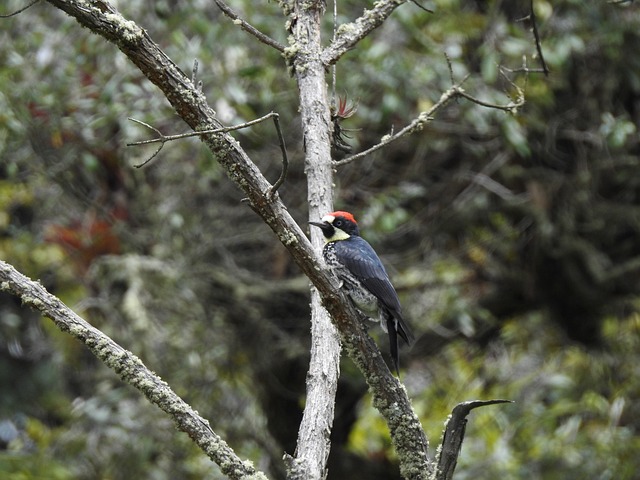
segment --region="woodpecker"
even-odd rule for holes
[[[379,257],[369,243],[360,236],[357,223],[351,212],[337,211],[325,215],[320,222],[308,222],[312,225],[319,227],[323,233],[325,241],[323,256],[327,265],[333,269],[342,283],[341,287],[344,289],[358,309],[372,319],[377,314],[383,329],[389,336],[391,356],[398,376],[399,374],[398,334],[409,346],[413,340],[413,335],[403,319],[399,298]]]

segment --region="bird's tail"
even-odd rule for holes
[[[411,330],[400,315],[395,319],[397,320],[396,327],[398,333],[409,346],[414,342],[415,338]]]
[[[385,314],[390,345],[390,351],[396,372],[399,377],[399,349],[398,334],[409,346],[414,340],[414,336],[407,324],[404,321],[401,315],[394,316],[391,312],[385,312]]]
[[[395,326],[397,321],[390,315],[387,319],[387,328],[389,337],[390,349],[391,356],[393,361],[396,373],[400,377],[399,368],[399,353],[398,338]]]

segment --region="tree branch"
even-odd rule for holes
[[[165,135],[156,128],[142,121],[132,118],[127,119],[142,126],[153,131],[157,136],[156,138],[128,143],[127,146],[141,146],[156,143],[161,143],[153,154],[142,163],[133,166],[139,168],[144,166],[157,156],[167,142],[210,134],[224,133],[250,127],[273,117],[279,139],[283,156],[286,157],[286,150],[284,147],[284,142],[278,120],[279,114],[271,112],[262,117],[236,125],[228,127],[222,127],[214,129],[170,135]],[[288,159],[282,161],[288,165]]]
[[[453,87],[444,92],[438,102],[431,107],[428,111],[422,112],[412,121],[398,132],[383,136],[379,143],[363,151],[338,161],[333,161],[334,167],[342,166],[364,157],[396,141],[405,136],[422,130],[425,124],[433,119],[433,114],[441,108],[456,96],[456,89]]]
[[[405,136],[422,130],[425,124],[433,120],[434,114],[454,98],[461,97],[484,107],[496,109],[511,113],[517,112],[520,107],[524,105],[525,101],[524,93],[519,87],[515,86],[518,94],[517,99],[506,104],[497,104],[484,101],[477,98],[465,92],[461,85],[464,81],[453,86],[443,93],[437,103],[432,106],[429,110],[422,112],[412,121],[398,132],[383,136],[379,143],[363,151],[338,161],[332,162],[335,167],[341,166],[362,158],[396,141]]]
[[[140,359],[115,342],[109,337],[77,315],[56,297],[52,295],[40,284],[21,274],[6,262],[0,260],[0,290],[16,296],[21,299],[23,304],[36,310],[46,317],[51,319],[61,331],[68,333],[84,343],[91,352],[123,380],[141,392],[150,401],[170,416],[179,430],[188,434],[191,438],[221,469],[223,473],[233,479],[267,479],[264,474],[256,470],[250,462],[241,460],[235,453],[211,428],[208,421],[201,417],[186,403],[159,377],[147,368]]]
[[[321,61],[325,66],[329,66],[335,63],[347,52],[355,47],[357,43],[366,37],[375,29],[382,25],[387,18],[401,5],[407,0],[382,0],[374,3],[374,8],[370,10],[365,9],[362,15],[354,22],[340,25],[332,42],[321,52]]]
[[[467,417],[473,409],[483,406],[505,403],[512,403],[512,401],[499,399],[484,401],[479,400],[463,402],[454,407],[452,413],[447,421],[443,435],[442,443],[439,450],[435,480],[451,480],[455,469],[465,433],[467,421]]]
[[[0,18],[9,18],[17,15],[23,12],[33,6],[41,0],[33,0],[32,2],[21,8],[15,11],[8,14],[0,14]]]
[[[536,48],[540,61],[544,75],[548,77],[549,70],[544,57],[541,45],[540,35],[539,34],[537,24],[537,18],[535,14],[534,5],[533,0],[530,0],[530,18],[532,23],[532,27]]]
[[[261,42],[276,49],[281,52],[284,52],[285,46],[261,32],[240,17],[237,13],[221,0],[214,0],[217,5],[223,13],[233,20],[233,23],[240,26],[242,30],[246,31],[255,37]]]

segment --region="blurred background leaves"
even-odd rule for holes
[[[459,401],[507,397],[516,403],[476,410],[471,416],[456,478],[633,479],[638,471],[640,388],[639,362],[640,176],[639,172],[640,65],[640,8],[633,2],[534,1],[549,76],[511,72],[506,80],[499,69],[539,68],[526,1],[433,0],[425,4],[434,15],[407,4],[338,64],[336,92],[359,104],[356,114],[343,122],[355,151],[366,148],[430,107],[451,84],[470,74],[464,89],[487,102],[508,103],[512,81],[526,90],[527,104],[516,116],[460,101],[448,105],[423,132],[337,170],[336,207],[354,212],[365,237],[381,252],[419,341],[403,354],[403,377],[435,450],[446,416]],[[309,338],[308,283],[272,234],[240,200],[242,196],[196,139],[170,144],[144,169],[133,168],[153,151],[124,146],[149,134],[126,117],[141,119],[168,134],[186,132],[166,101],[116,49],[43,2],[0,25],[0,257],[35,279],[145,362],[201,413],[236,451],[276,478],[283,478],[281,454],[293,451],[302,410]],[[148,403],[71,339],[6,295],[0,298],[0,470],[4,479],[221,478],[218,469]],[[299,223],[307,222],[305,178],[295,85],[278,53],[248,37],[205,0],[147,1],[116,2],[124,15],[140,23],[186,73],[198,58],[204,93],[225,124],[247,121],[273,110],[280,114],[292,164],[280,194]],[[354,366],[345,359],[337,402],[329,478],[399,479],[388,435]],[[273,126],[267,123],[234,134],[269,179],[277,179],[281,155]],[[229,2],[251,23],[285,44],[284,19],[276,2]],[[338,3],[340,23],[356,18],[366,5],[352,1]],[[8,1],[2,14],[22,6],[22,2]],[[384,347],[386,340],[374,326],[370,331]],[[324,28],[329,39],[333,24],[328,17]]]

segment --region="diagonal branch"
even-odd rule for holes
[[[157,137],[150,139],[128,143],[127,146],[141,146],[156,143],[160,144],[151,156],[141,163],[134,165],[137,168],[143,167],[157,156],[167,142],[193,137],[201,136],[210,134],[225,133],[241,129],[247,128],[262,122],[273,117],[281,146],[283,147],[284,143],[278,120],[279,114],[275,112],[270,112],[262,117],[236,125],[228,127],[223,127],[180,134],[169,135],[165,135],[156,128],[140,120],[132,118],[128,118],[128,120],[143,126],[155,133]],[[286,150],[282,148],[283,154],[286,156]],[[284,162],[288,164],[288,159]]]
[[[321,61],[327,67],[337,62],[345,53],[354,48],[357,44],[374,30],[383,24],[386,19],[401,5],[408,0],[382,0],[374,3],[374,7],[370,10],[365,10],[362,15],[354,22],[340,25],[337,30],[334,40],[324,50],[321,54]]]
[[[369,148],[363,151],[338,161],[334,161],[334,166],[341,166],[362,158],[396,141],[405,136],[422,130],[425,124],[431,121],[435,112],[441,108],[457,95],[455,87],[453,87],[442,94],[438,102],[431,107],[428,111],[422,112],[406,126],[396,133],[392,133],[383,137],[380,142]]]
[[[263,33],[241,18],[234,10],[221,0],[214,0],[217,5],[223,13],[233,20],[233,23],[240,26],[242,30],[247,32],[257,38],[261,42],[276,49],[281,52],[284,52],[285,46]]]
[[[223,473],[234,479],[267,479],[264,474],[256,470],[250,462],[241,460],[235,453],[211,428],[208,421],[201,417],[186,403],[159,377],[147,368],[140,359],[115,342],[105,334],[88,323],[38,283],[21,274],[6,262],[0,261],[0,290],[16,296],[21,299],[23,304],[36,310],[53,321],[59,329],[70,334],[85,344],[89,350],[107,366],[116,372],[123,381],[131,385],[145,395],[149,401],[157,406],[171,417],[178,429],[188,434],[192,439],[213,461],[219,465]]]
[[[485,107],[504,111],[510,113],[515,113],[525,104],[525,98],[523,90],[516,85],[512,84],[517,90],[517,98],[505,104],[498,104],[485,101],[467,93],[461,86],[464,81],[453,86],[443,93],[438,101],[428,110],[420,113],[417,117],[404,127],[400,131],[383,136],[380,142],[363,151],[338,161],[333,162],[334,167],[341,166],[362,158],[396,141],[405,136],[422,130],[426,124],[433,120],[433,115],[450,101],[455,98],[464,98],[472,102]]]
[[[25,11],[40,1],[41,0],[32,0],[32,2],[21,8],[8,14],[0,14],[0,18],[9,18],[17,15]]]

